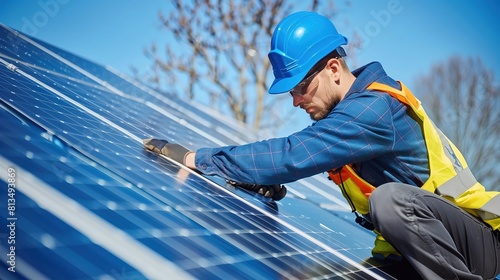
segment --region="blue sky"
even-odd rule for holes
[[[359,66],[374,60],[381,61],[389,75],[406,83],[411,88],[416,77],[427,73],[435,63],[443,61],[453,55],[480,56],[487,67],[495,72],[496,84],[500,79],[500,33],[497,29],[500,25],[500,1],[490,0],[479,1],[384,0],[380,1],[354,1],[347,7],[344,1],[335,1],[338,14],[334,21],[340,33],[351,39],[354,29],[360,34],[365,47],[357,54],[356,61],[349,62],[351,66]],[[170,1],[160,0],[139,1],[129,0],[87,1],[65,0],[15,1],[0,0],[0,22],[18,30],[23,31],[47,42],[99,63],[111,66],[129,75],[132,64],[144,72],[152,63],[143,55],[143,50],[153,42],[158,43],[160,47],[168,42],[165,31],[160,29],[158,11],[167,12],[171,9]],[[298,122],[299,127],[290,128],[296,130],[310,123],[308,116],[298,113],[302,121]]]

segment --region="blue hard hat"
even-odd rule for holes
[[[271,41],[271,50],[268,55],[273,68],[275,79],[270,88],[268,93],[275,94],[291,91],[321,59],[342,45],[346,45],[348,41],[345,37],[338,33],[334,25],[329,19],[314,12],[298,12],[285,17],[277,26],[274,31]]]

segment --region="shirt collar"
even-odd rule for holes
[[[365,65],[351,72],[356,78],[356,79],[349,90],[346,94],[346,96],[351,94],[351,93],[364,91],[371,83],[375,81],[380,80],[387,77],[387,75],[382,66],[379,62],[372,62]]]

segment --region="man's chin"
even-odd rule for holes
[[[308,113],[310,116],[311,120],[316,121],[322,120],[323,119],[327,117],[333,109],[338,103],[339,102],[333,102],[333,100],[329,107],[325,109],[321,109],[315,112],[308,112]]]
[[[309,112],[310,119],[314,121],[318,121],[324,119],[329,114],[325,112],[320,111],[322,112],[310,113]]]
[[[307,114],[309,115],[310,119],[314,121],[315,120],[315,116],[316,114],[315,113],[311,113],[306,111]]]
[[[320,118],[316,115],[318,114],[309,114],[311,120],[316,121],[321,120],[319,119],[323,119],[324,118]]]

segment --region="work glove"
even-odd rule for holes
[[[400,253],[388,242],[384,239],[382,235],[376,230],[375,229],[376,236],[374,249],[373,247],[372,252],[372,256],[376,259],[380,261],[401,261],[402,257]]]
[[[276,201],[280,200],[286,196],[287,190],[285,186],[283,185],[275,184],[277,185],[263,185],[253,184],[241,183],[230,180],[226,180],[227,183],[236,187],[239,187],[262,195],[265,197],[271,198]]]
[[[158,139],[150,138],[143,140],[144,147],[147,149],[159,154],[165,155],[171,159],[180,163],[185,164],[185,158],[188,154],[193,152],[178,144],[168,143],[168,141]]]

